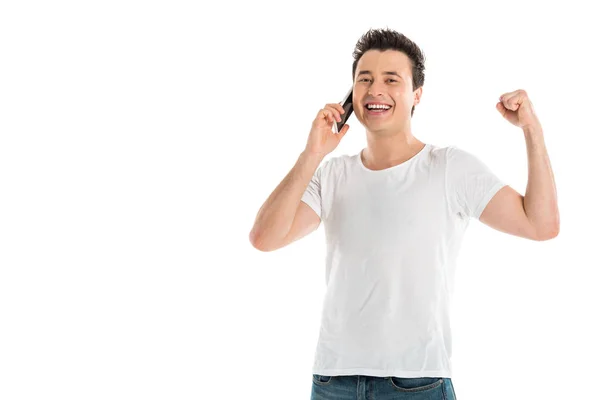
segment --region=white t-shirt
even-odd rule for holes
[[[326,240],[325,280],[326,285],[319,336],[312,373],[323,375],[356,375],[410,377],[452,377],[451,355],[452,349],[450,314],[457,255],[470,218],[479,218],[487,203],[505,184],[477,157],[454,146],[441,148],[427,143],[418,154],[397,166],[377,171],[367,169],[361,161],[360,153],[353,156],[343,155],[324,160],[316,171],[302,198],[321,218],[324,225]]]

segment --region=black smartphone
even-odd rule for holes
[[[335,133],[339,133],[350,116],[352,114],[353,110],[352,98],[353,92],[352,86],[341,103],[342,106],[345,112],[342,114],[340,114],[341,120],[340,122],[335,121],[333,125],[334,131]]]

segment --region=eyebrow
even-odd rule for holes
[[[383,74],[386,75],[394,75],[402,79],[402,78],[399,74],[394,71],[384,71]],[[357,76],[357,77],[363,74],[372,74],[372,72],[368,70],[362,70],[361,72],[360,70]]]

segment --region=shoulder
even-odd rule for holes
[[[435,152],[442,156],[449,158],[450,157],[461,157],[461,156],[470,154],[468,151],[462,148],[455,145],[448,145],[446,146],[434,146],[434,148]]]
[[[424,159],[426,163],[434,167],[439,167],[443,168],[446,164],[447,154],[450,146],[444,147],[429,143],[427,152],[422,159]]]
[[[443,152],[447,165],[453,166],[456,165],[461,165],[473,163],[477,163],[481,160],[472,152],[466,149],[459,147],[455,145],[449,145],[449,146],[442,148]]]
[[[353,156],[345,154],[333,156],[323,160],[319,168],[321,169],[323,174],[336,174],[342,171],[349,166],[353,159]]]
[[[451,179],[455,178],[460,179],[467,173],[481,171],[484,167],[482,161],[472,152],[455,145],[441,146],[432,146],[430,151],[429,160],[430,164],[444,170],[445,175]]]

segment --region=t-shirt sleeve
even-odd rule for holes
[[[449,146],[447,151],[446,164],[446,190],[451,211],[455,214],[459,214],[463,218],[474,218],[478,219],[488,203],[501,188],[506,185],[496,174],[476,156],[466,151],[453,146]]]
[[[312,208],[321,219],[322,201],[322,193],[321,188],[322,176],[323,170],[325,163],[322,163],[317,169],[313,175],[301,199],[301,200]]]

